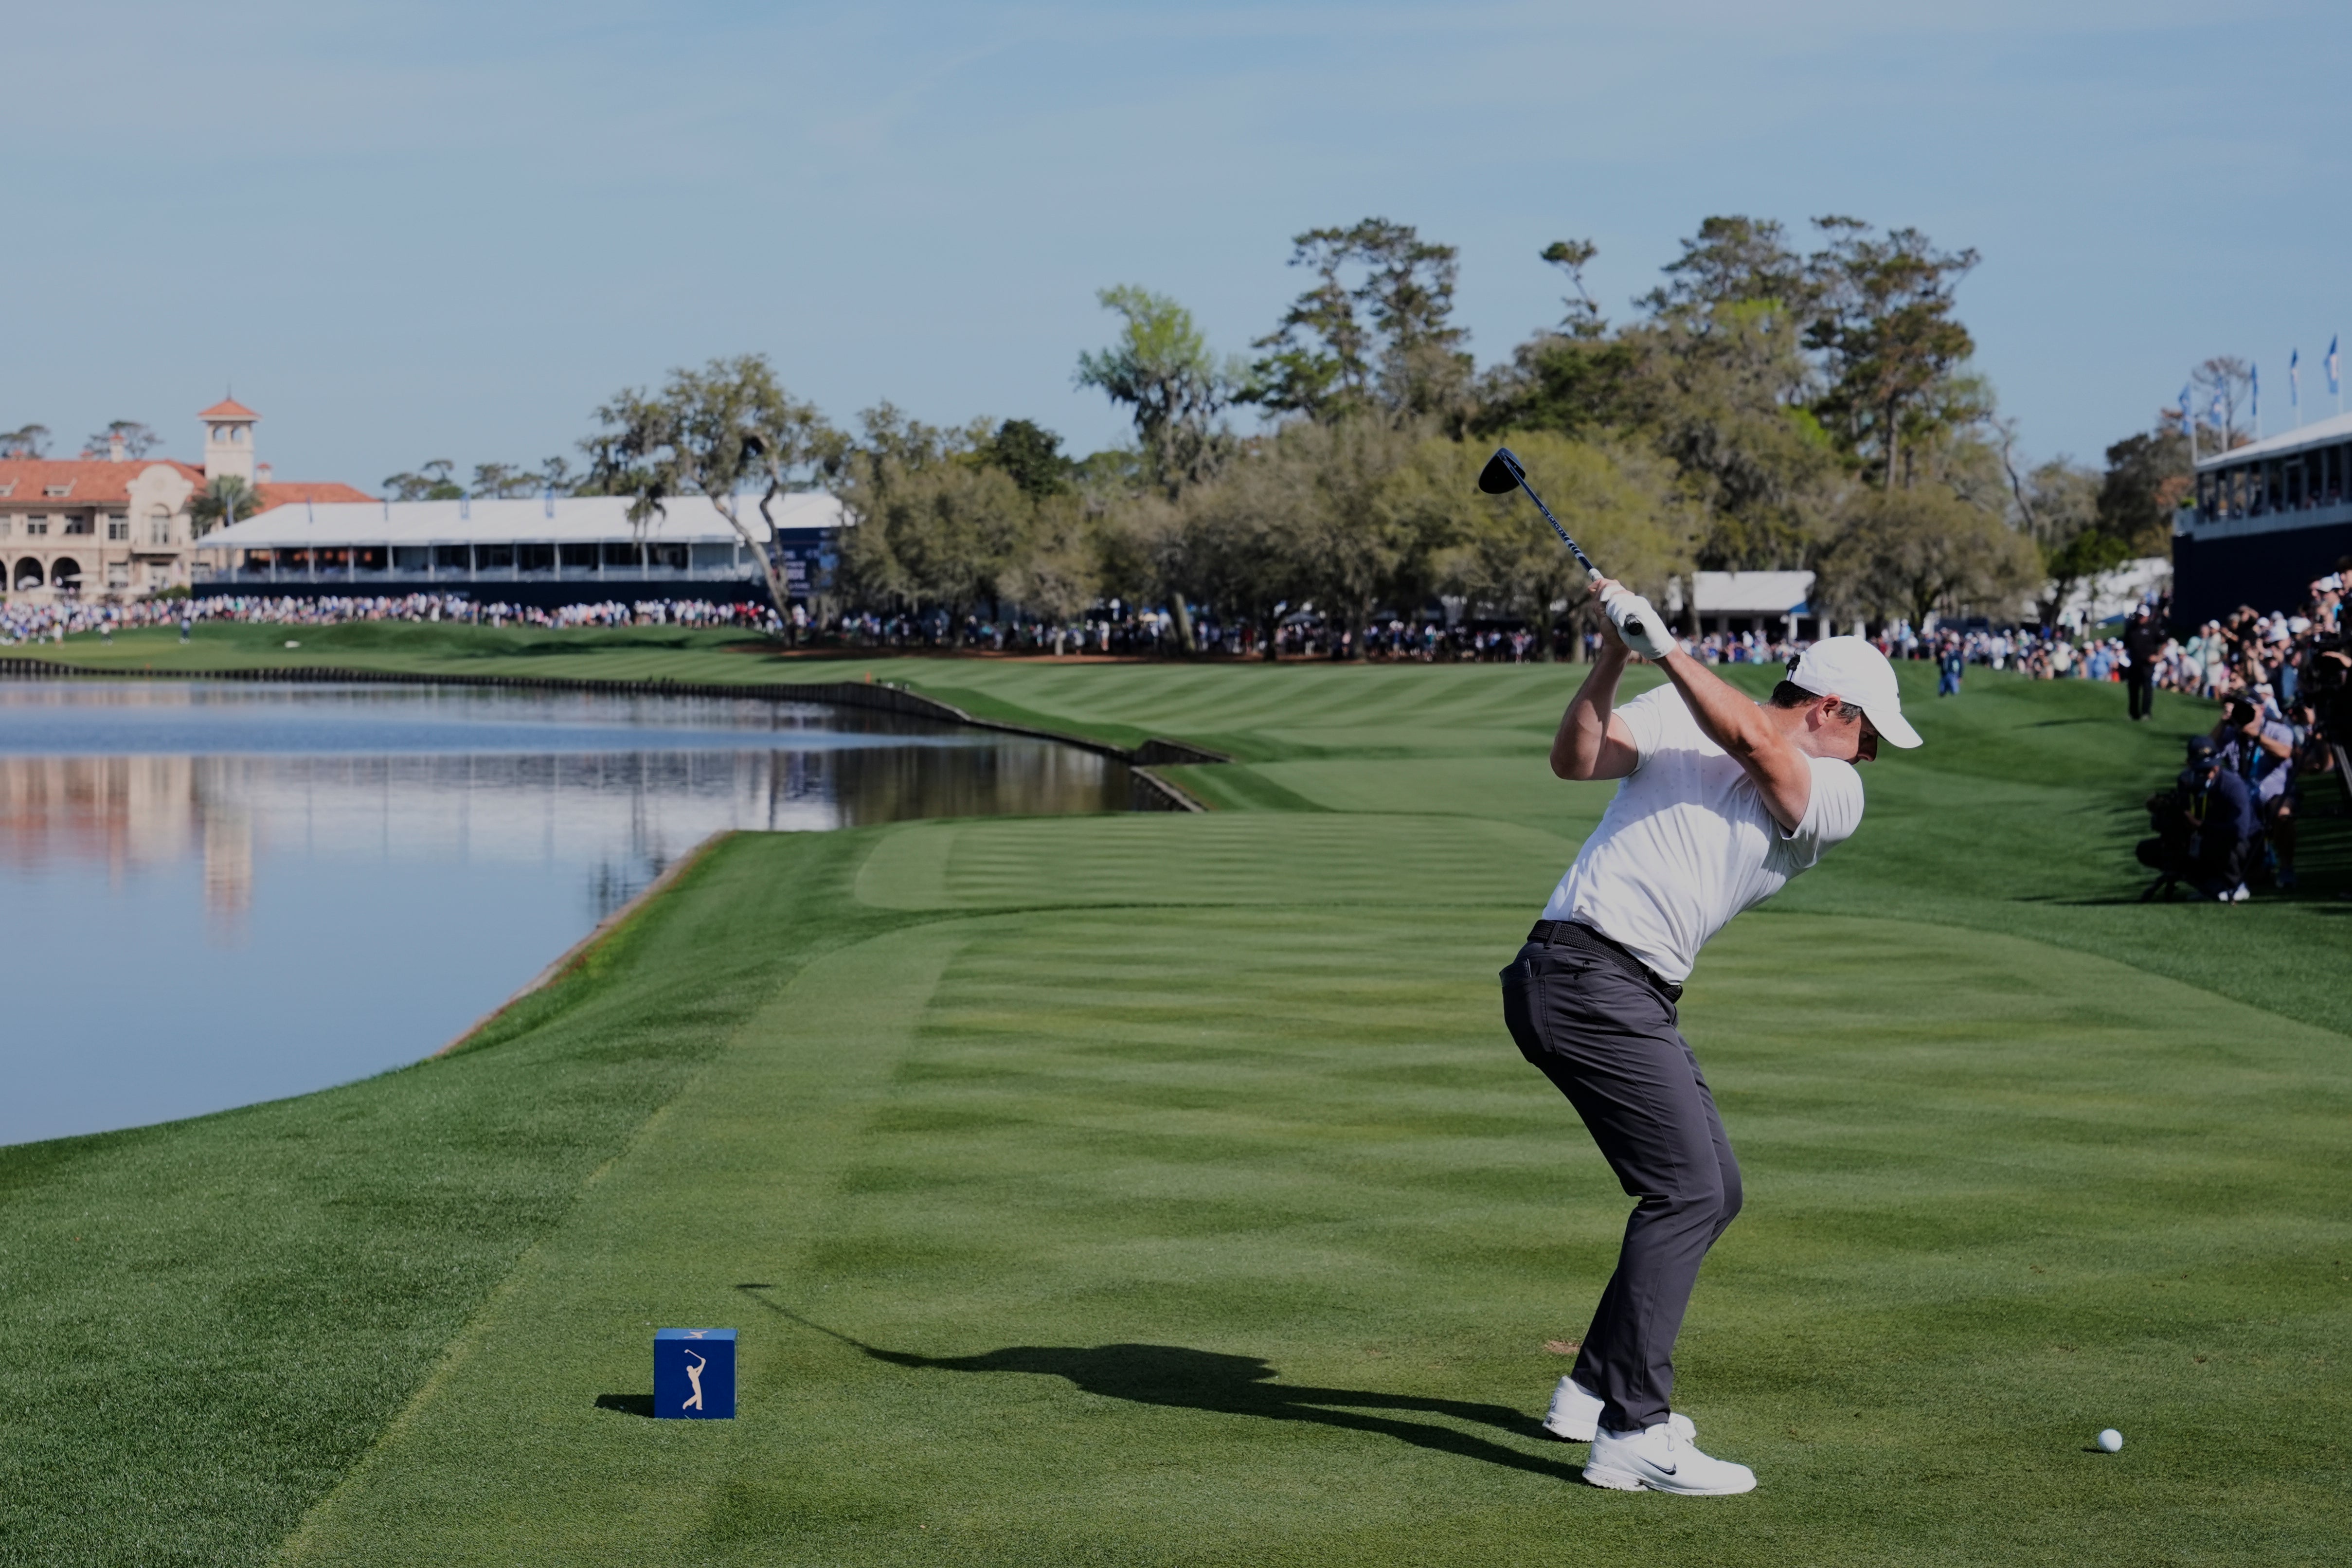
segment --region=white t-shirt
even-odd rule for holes
[[[1794,833],[1783,833],[1769,814],[1759,787],[1737,761],[1704,734],[1675,689],[1665,685],[1616,709],[1633,740],[1639,758],[1547,905],[1543,918],[1584,922],[1633,952],[1662,977],[1678,984],[1691,973],[1699,949],[1735,915],[1776,893],[1795,875],[1816,864],[1829,847],[1854,834],[1865,805],[1859,773],[1849,762],[1811,758],[1812,783],[1806,812]]]

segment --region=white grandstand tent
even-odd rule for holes
[[[1813,637],[1828,635],[1808,601],[1816,577],[1812,571],[1759,571],[1728,572],[1698,571],[1690,574],[1696,596],[1699,635],[1754,632],[1769,637]],[[1669,584],[1664,609],[1679,621],[1684,613],[1683,580],[1672,579]]]
[[[195,591],[201,596],[244,594],[394,595],[434,592],[537,605],[656,597],[763,598],[766,587],[757,554],[706,497],[672,498],[641,526],[630,521],[628,497],[543,497],[530,499],[280,505],[205,536]],[[840,502],[829,494],[807,491],[777,498],[774,543],[796,596],[804,596],[834,563],[834,544],[847,521]],[[733,499],[758,545],[770,542],[756,494]]]

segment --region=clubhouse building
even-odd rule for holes
[[[1729,572],[1698,571],[1688,574],[1694,602],[1690,619],[1685,620],[1684,578],[1670,578],[1664,609],[1679,625],[1695,625],[1694,636],[1754,633],[1763,637],[1810,640],[1833,634],[1809,603],[1816,574],[1811,571],[1761,571]]]
[[[259,414],[226,399],[198,415],[205,426],[203,468],[171,459],[130,458],[119,437],[106,455],[85,451],[76,459],[0,458],[0,564],[10,596],[130,599],[190,584],[196,574],[197,536],[188,503],[215,479],[233,476],[251,487],[264,506],[365,501],[365,493],[346,484],[278,481],[256,458],[254,434]]]
[[[2173,544],[2173,619],[2176,626],[2193,626],[2227,616],[2243,604],[2265,612],[2291,607],[2302,600],[2311,581],[2332,573],[2352,546],[2352,414],[2334,416],[2198,461],[2193,502],[2176,515]]]
[[[570,604],[671,598],[758,602],[768,596],[759,555],[707,497],[674,497],[641,526],[631,521],[629,497],[543,497],[524,500],[467,500],[410,502],[307,500],[277,506],[206,536],[194,589],[197,595],[394,596],[429,593],[545,608]],[[774,540],[795,599],[823,585],[845,518],[840,501],[826,493],[784,495],[773,502]],[[730,501],[761,548],[772,535],[754,493]]]

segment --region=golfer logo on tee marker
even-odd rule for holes
[[[708,1359],[694,1352],[688,1350],[685,1354],[687,1362],[687,1375],[692,1391],[690,1396],[679,1406],[683,1410],[698,1410],[702,1408],[701,1372]]]
[[[1544,1424],[1557,1436],[1593,1445],[1582,1475],[1599,1487],[1718,1496],[1753,1489],[1753,1471],[1699,1451],[1691,1421],[1671,1408],[1672,1352],[1703,1258],[1741,1206],[1739,1171],[1697,1058],[1678,1031],[1676,1005],[1699,949],[1736,914],[1770,896],[1857,829],[1864,805],[1857,764],[1874,759],[1880,741],[1908,749],[1921,741],[1902,715],[1894,668],[1861,637],[1827,637],[1798,658],[1767,702],[1753,701],[1683,651],[1647,601],[1597,574],[1591,587],[1612,624],[1601,656],[1562,718],[1549,760],[1563,780],[1619,780],[1617,792],[1502,980],[1506,1021],[1523,1055],[1564,1092],[1634,1204],[1617,1265]],[[1615,707],[1619,680],[1633,653],[1658,665],[1671,684]]]

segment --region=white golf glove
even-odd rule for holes
[[[1601,595],[1601,605],[1629,649],[1654,662],[1679,646],[1662,617],[1647,599],[1614,583]]]

